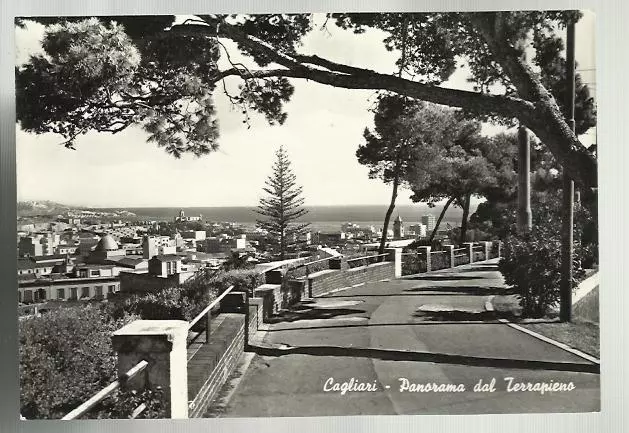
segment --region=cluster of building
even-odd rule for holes
[[[313,242],[324,245],[335,246],[346,243],[362,244],[371,243],[381,239],[383,232],[383,228],[376,229],[372,224],[366,228],[354,223],[348,222],[341,225],[341,230],[338,232],[318,232],[313,234]],[[387,230],[387,238],[389,241],[410,240],[426,237],[435,228],[435,217],[432,215],[425,215],[421,217],[421,222],[405,227],[403,219],[399,216],[393,221],[392,228]]]
[[[138,222],[85,220],[84,216],[67,215],[47,223],[31,223],[18,226],[17,251],[17,268],[19,303],[28,304],[55,301],[105,300],[118,293],[142,293],[179,285],[210,269],[219,269],[226,261],[235,256],[256,263],[271,260],[272,255],[266,249],[267,233],[257,228],[244,229],[231,223],[216,223],[203,225],[206,230],[177,230],[170,236],[148,234],[154,233],[159,223],[154,221]],[[338,232],[310,232],[299,235],[294,240],[303,251],[325,247],[342,249],[349,244],[368,245],[381,237],[382,231],[372,226],[364,227],[351,223],[345,223]],[[425,215],[419,223],[406,227],[398,215],[388,235],[389,240],[398,242],[425,236],[434,226],[434,215]],[[175,223],[201,222],[202,216],[186,216],[182,210],[175,218]],[[191,227],[184,224],[177,227]],[[299,255],[299,249],[293,253]]]
[[[179,285],[202,272],[218,268],[234,254],[246,254],[255,250],[247,240],[246,235],[234,236],[223,234],[208,237],[206,230],[190,230],[178,231],[172,236],[149,235],[148,231],[153,226],[121,221],[87,224],[79,218],[61,217],[50,223],[24,224],[18,226],[17,251],[18,302],[25,304],[59,301],[104,300],[118,293],[141,293]],[[179,217],[186,218],[182,211]]]

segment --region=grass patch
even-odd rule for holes
[[[498,315],[511,314],[515,316],[515,322],[526,328],[598,358],[600,357],[599,325],[597,320],[592,320],[594,317],[598,319],[598,314],[594,315],[593,311],[598,312],[598,290],[594,290],[573,307],[573,321],[569,323],[562,323],[558,321],[558,311],[550,310],[546,316],[539,319],[521,318],[521,309],[519,305],[517,295],[501,296],[495,296],[492,301],[495,310]]]
[[[599,324],[588,321],[577,319],[569,323],[520,323],[520,325],[528,329],[565,344],[600,359],[599,328]]]

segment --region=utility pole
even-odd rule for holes
[[[569,322],[572,318],[572,290],[573,268],[573,257],[574,195],[574,183],[572,179],[568,177],[566,170],[564,168],[563,183],[563,205],[562,228],[562,247],[561,270],[560,297],[560,320],[563,322]],[[574,23],[569,23],[567,29],[567,52],[566,56],[567,78],[568,84],[567,88],[566,101],[567,121],[573,132],[575,131],[574,109],[575,101],[575,44],[574,37],[575,27]]]
[[[524,125],[520,125],[518,132],[518,187],[517,191],[518,199],[518,204],[517,223],[520,234],[528,233],[532,228],[532,216],[530,198],[530,148],[529,135],[528,131]]]

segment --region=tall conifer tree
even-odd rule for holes
[[[299,236],[305,233],[310,223],[295,222],[300,218],[308,213],[303,207],[304,199],[302,195],[302,187],[296,184],[296,177],[292,171],[286,151],[281,146],[276,153],[277,158],[273,166],[273,174],[268,177],[263,190],[267,193],[267,197],[261,198],[256,212],[264,218],[258,219],[256,226],[268,232],[268,239],[274,250],[278,255],[280,260],[285,259],[288,250],[298,245],[299,241]]]

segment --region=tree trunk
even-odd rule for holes
[[[446,211],[455,198],[456,197],[450,197],[444,206],[435,225],[429,238],[429,243],[432,244],[432,242],[437,233],[438,229]]]
[[[467,193],[464,198],[463,211],[460,236],[460,244],[463,244],[466,240],[467,225],[468,225],[469,210],[471,198],[471,193]]]
[[[391,200],[389,206],[385,215],[383,226],[383,231],[378,252],[378,254],[383,254],[386,242],[389,222],[394,209],[396,200],[399,181],[399,174],[396,175],[393,181],[393,186]]]

